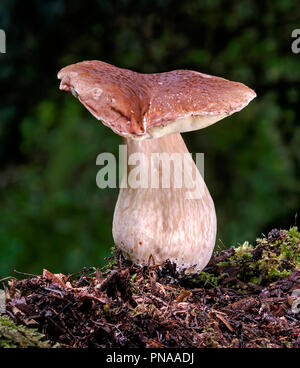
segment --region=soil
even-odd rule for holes
[[[74,348],[94,347],[99,348],[125,347],[160,348],[170,347],[181,348],[227,347],[248,348],[300,347],[300,235],[296,227],[284,231],[275,229],[269,232],[268,236],[257,240],[254,247],[247,242],[238,247],[225,250],[215,255],[205,269],[200,274],[187,276],[177,273],[175,264],[168,262],[160,265],[152,264],[142,268],[135,266],[118,255],[111,257],[106,267],[102,269],[91,267],[73,275],[54,274],[47,270],[41,275],[20,280],[11,280],[5,288],[6,300],[6,315],[16,324],[36,328],[39,332],[44,334],[47,345]]]

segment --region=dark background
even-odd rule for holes
[[[95,182],[97,172],[96,159],[98,154],[105,151],[117,154],[121,139],[101,124],[71,95],[60,91],[56,74],[63,66],[83,60],[98,59],[109,63],[147,73],[168,71],[174,69],[191,69],[242,82],[256,90],[258,97],[244,110],[204,130],[183,134],[190,152],[205,152],[205,180],[215,202],[218,219],[218,248],[248,241],[254,242],[257,237],[274,227],[285,228],[295,224],[299,203],[300,129],[299,118],[300,55],[291,52],[292,30],[300,27],[300,3],[296,0],[248,1],[194,0],[178,1],[160,0],[42,1],[0,0],[0,28],[7,32],[7,53],[0,56],[0,277],[11,275],[14,269],[39,274],[44,267],[54,272],[77,272],[82,266],[101,265],[112,244],[111,225],[113,212],[118,193],[117,189],[99,190]]]

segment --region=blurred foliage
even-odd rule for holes
[[[0,54],[0,78],[1,92],[0,117],[0,277],[9,275],[16,269],[29,272],[40,272],[43,267],[56,272],[75,272],[83,266],[101,265],[112,244],[111,225],[117,190],[99,190],[94,180],[99,169],[95,164],[97,155],[105,151],[117,154],[121,139],[93,118],[75,98],[58,90],[57,71],[65,65],[84,60],[97,59],[142,72],[160,72],[176,69],[192,69],[242,82],[256,90],[258,97],[243,111],[205,130],[185,134],[184,138],[191,152],[205,152],[205,179],[216,205],[218,220],[218,237],[227,247],[242,239],[252,241],[260,234],[273,227],[285,228],[294,223],[299,204],[300,129],[299,124],[300,56],[291,52],[291,30],[300,27],[300,3],[292,0],[253,1],[247,0],[191,0],[183,1],[159,0],[101,0],[89,2],[62,0],[42,1],[0,0],[0,27],[7,32],[7,54]]]

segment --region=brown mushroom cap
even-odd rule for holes
[[[72,92],[94,116],[121,136],[146,138],[164,135],[175,132],[181,132],[200,129],[212,124],[221,119],[242,109],[256,96],[255,92],[243,84],[189,70],[177,70],[163,73],[151,74],[143,74],[124,69],[99,61],[85,61],[76,64],[70,65],[60,70],[57,77],[61,80],[60,89]]]

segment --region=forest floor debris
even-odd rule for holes
[[[225,250],[215,255],[205,269],[197,275],[183,277],[176,272],[176,266],[168,262],[162,265],[154,265],[142,268],[136,266],[119,257],[111,257],[109,264],[101,270],[93,267],[86,269],[75,275],[54,274],[45,269],[43,275],[20,280],[11,280],[5,288],[6,302],[6,315],[12,323],[34,328],[45,335],[46,345],[76,348],[95,347],[99,348],[120,347],[174,347],[178,348],[203,347],[273,348],[277,347],[300,348],[300,234],[295,226],[289,230],[271,230],[267,237],[257,240],[255,247],[246,242],[238,247]],[[0,320],[0,345],[2,340]]]

